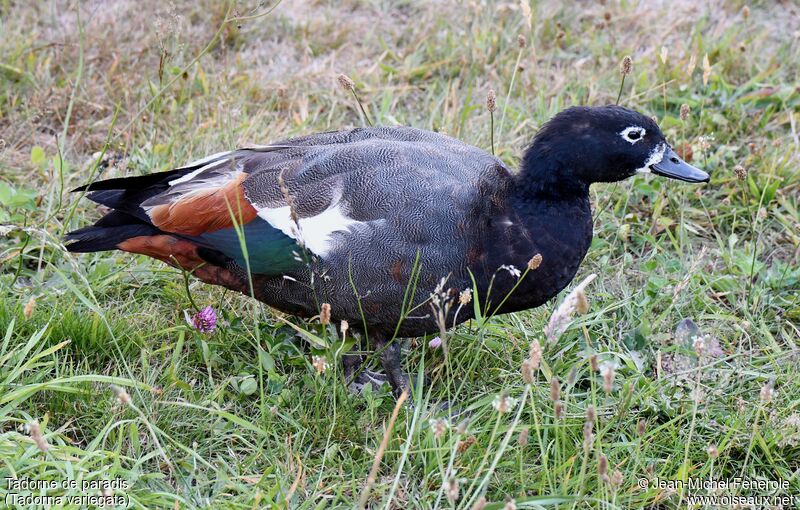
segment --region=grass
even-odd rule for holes
[[[677,508],[699,491],[640,486],[640,479],[734,478],[785,481],[784,494],[800,495],[800,274],[799,32],[797,7],[788,2],[753,2],[745,18],[740,1],[578,3],[532,1],[529,19],[517,3],[346,1],[269,3],[163,5],[156,1],[0,3],[0,460],[0,478],[123,482],[133,508],[335,508],[364,504],[370,508],[469,508],[484,495],[488,507],[551,508]],[[545,342],[543,330],[562,297],[537,310],[468,323],[448,337],[447,355],[416,338],[404,350],[408,370],[430,379],[386,432],[395,404],[387,389],[353,397],[345,390],[335,358],[348,345],[317,324],[293,319],[229,292],[190,281],[193,302],[220,310],[222,323],[214,334],[202,335],[187,326],[183,311],[192,309],[180,272],[150,260],[116,252],[73,256],[60,245],[63,232],[96,219],[101,212],[68,191],[98,173],[102,178],[160,171],[235,145],[366,124],[406,124],[438,130],[489,150],[513,165],[540,124],[568,105],[614,103],[620,86],[619,62],[625,54],[634,57],[619,102],[654,115],[673,144],[713,175],[710,185],[698,187],[647,177],[592,188],[596,237],[576,281],[593,272],[599,276],[586,290],[591,306],[554,342]],[[533,340],[543,342],[543,360],[532,384],[525,384],[519,370]],[[691,338],[675,333],[679,321],[690,317],[705,337],[700,357]],[[434,404],[446,399],[471,411],[468,423],[449,420]],[[99,496],[100,490],[61,487],[36,495]],[[336,84],[340,72],[352,78],[364,109]],[[556,418],[550,383],[557,378],[563,417]],[[330,368],[319,375],[311,363],[311,354],[327,356]],[[497,113],[485,110],[488,89],[497,90]],[[765,492],[740,487],[720,491],[730,496]],[[295,327],[321,339],[316,345],[298,337]],[[364,489],[376,458],[377,473],[368,493]],[[692,110],[686,122],[678,117],[682,103]],[[8,506],[9,484],[2,482],[0,495]],[[30,423],[38,422],[43,437],[30,433]],[[743,180],[732,171],[737,164],[747,169]],[[593,355],[605,372],[592,370]]]

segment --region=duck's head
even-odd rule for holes
[[[596,182],[613,182],[622,180],[639,173],[650,173],[693,183],[706,182],[710,179],[707,173],[685,162],[675,153],[653,119],[628,108],[612,105],[600,107],[573,107],[559,113],[543,126],[537,134],[525,156],[523,166],[550,187],[584,187]]]

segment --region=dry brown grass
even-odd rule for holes
[[[726,68],[725,80],[742,82],[752,78],[752,68],[788,77],[797,72],[797,63],[783,59],[774,47],[789,44],[800,28],[796,6],[782,1],[764,9],[754,8],[747,24],[746,36],[730,40],[731,45],[743,44],[747,51],[725,55],[687,35],[700,30],[708,40],[723,39],[732,26],[741,24],[740,2],[647,1],[632,9],[621,9],[615,2],[581,3],[566,8],[559,2],[542,2],[529,31],[516,3],[404,2],[337,2],[287,1],[268,16],[234,25],[224,31],[220,43],[165,94],[157,110],[134,116],[175,71],[187,65],[211,39],[225,14],[225,5],[217,2],[186,3],[116,0],[84,2],[81,9],[85,68],[75,99],[66,144],[68,159],[82,165],[103,144],[117,104],[122,109],[113,135],[119,152],[128,153],[135,147],[151,151],[155,145],[181,143],[176,158],[246,142],[259,142],[316,129],[331,129],[359,123],[353,103],[333,88],[336,74],[346,71],[358,81],[367,103],[376,104],[389,90],[388,111],[401,122],[441,128],[460,136],[461,127],[432,119],[433,115],[447,119],[464,104],[466,92],[504,86],[518,33],[534,42],[525,52],[518,77],[518,91],[511,103],[523,116],[508,123],[512,148],[526,141],[534,127],[544,119],[539,115],[526,116],[518,96],[563,106],[573,102],[595,104],[613,101],[613,92],[605,86],[622,54],[629,50],[637,63],[652,60],[664,45],[677,69],[685,68],[690,56],[710,52],[716,69]],[[7,143],[0,164],[27,172],[31,147],[38,145],[55,151],[55,136],[61,132],[75,81],[80,49],[79,25],[73,3],[54,2],[4,7],[3,60],[27,73],[33,82],[13,89],[2,106],[0,137]],[[654,79],[639,65],[629,98],[651,95]],[[233,13],[243,17],[264,10],[263,4],[237,4]],[[670,77],[678,87],[687,81],[677,70]],[[482,112],[474,112],[474,123],[481,124]]]

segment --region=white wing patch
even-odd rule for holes
[[[343,214],[341,207],[338,203],[315,216],[298,219],[299,227],[299,233],[296,223],[292,220],[289,206],[270,209],[266,208],[258,210],[257,215],[288,236],[301,242],[306,248],[319,257],[325,257],[332,247],[331,243],[332,233],[337,232],[349,231],[353,226],[365,223],[347,217]]]
[[[226,174],[215,173],[212,178],[204,179],[199,175],[208,170],[220,168],[232,162],[234,158],[225,158],[223,159],[215,160],[179,178],[168,181],[171,187],[191,181],[197,178],[194,186],[188,186],[191,188],[198,188],[207,187],[209,183],[216,182],[221,185],[233,179],[241,169],[241,165],[238,165],[236,169]]]
[[[186,182],[194,178],[200,173],[206,169],[206,167],[202,167],[189,173],[179,178],[169,181],[169,185],[172,186]]]
[[[211,162],[179,178],[173,179],[167,183],[171,186],[162,193],[143,201],[140,205],[148,215],[155,207],[169,203],[173,203],[193,196],[199,193],[208,193],[221,188],[240,177],[243,169],[240,162],[235,168],[231,165],[235,158],[224,157],[231,153],[219,153],[223,155],[223,159],[214,159],[217,155],[208,159],[212,159]],[[217,171],[226,165],[230,165],[229,171]]]
[[[196,166],[201,165],[199,168],[179,178],[169,181],[169,186],[174,186],[191,180],[207,169],[219,167],[226,163],[230,162],[232,158],[228,157],[233,153],[230,151],[217,153],[175,169],[175,170],[179,170]]]
[[[651,151],[647,159],[644,164],[641,168],[636,169],[635,173],[651,173],[651,166],[660,163],[665,153],[666,149],[666,143],[660,143]]]
[[[232,151],[223,151],[192,162],[175,169],[178,170],[183,169],[200,165],[204,166],[217,160],[230,155]]]

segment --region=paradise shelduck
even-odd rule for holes
[[[380,357],[386,376],[396,394],[407,385],[396,338],[419,336],[437,331],[442,317],[449,328],[473,317],[473,306],[457,307],[460,292],[471,292],[495,314],[535,308],[557,295],[574,277],[592,239],[592,217],[588,191],[591,183],[620,181],[639,173],[651,173],[689,182],[708,182],[709,175],[679,159],[651,118],[621,106],[570,107],[543,125],[524,154],[519,171],[515,172],[491,154],[445,135],[409,127],[377,127],[322,133],[216,154],[171,171],[90,183],[75,191],[87,190],[89,199],[113,209],[93,225],[67,234],[71,252],[91,252],[116,249],[150,256],[190,272],[202,281],[242,292],[282,311],[309,318],[320,313],[321,303],[329,303],[332,321],[347,320],[352,328],[366,334]],[[362,360],[357,356],[344,356],[345,374],[354,374]],[[520,271],[538,254],[539,266],[520,280]]]

